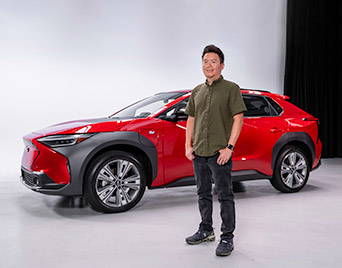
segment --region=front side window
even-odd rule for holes
[[[187,98],[182,101],[178,103],[171,107],[167,110],[158,116],[158,118],[166,120],[172,119],[172,116],[178,111],[183,110],[185,111],[187,104],[189,100],[189,98]],[[186,120],[185,118],[184,120]]]

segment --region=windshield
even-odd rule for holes
[[[132,105],[125,108],[109,117],[112,118],[127,119],[136,118],[145,118],[150,115],[156,112],[162,108],[169,103],[175,100],[187,92],[168,92],[166,93],[160,93],[142,100]]]

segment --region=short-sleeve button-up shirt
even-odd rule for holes
[[[193,149],[195,153],[200,156],[213,156],[220,150],[226,147],[229,139],[233,123],[233,116],[247,110],[243,100],[239,86],[231,81],[224,80],[222,76],[210,85],[207,82],[196,87],[193,90],[186,108],[186,114],[195,118],[194,123],[194,129],[192,138],[193,142]]]

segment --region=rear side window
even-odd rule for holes
[[[242,96],[245,103],[247,110],[244,114],[245,117],[253,117],[268,116],[272,116],[279,115],[266,99],[262,96],[248,95],[247,94]]]
[[[277,115],[280,115],[283,111],[282,107],[276,102],[271,98],[270,97],[266,97],[267,99],[273,107],[277,113]]]

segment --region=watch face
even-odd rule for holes
[[[228,144],[227,147],[228,149],[233,150],[234,146],[230,144]]]

